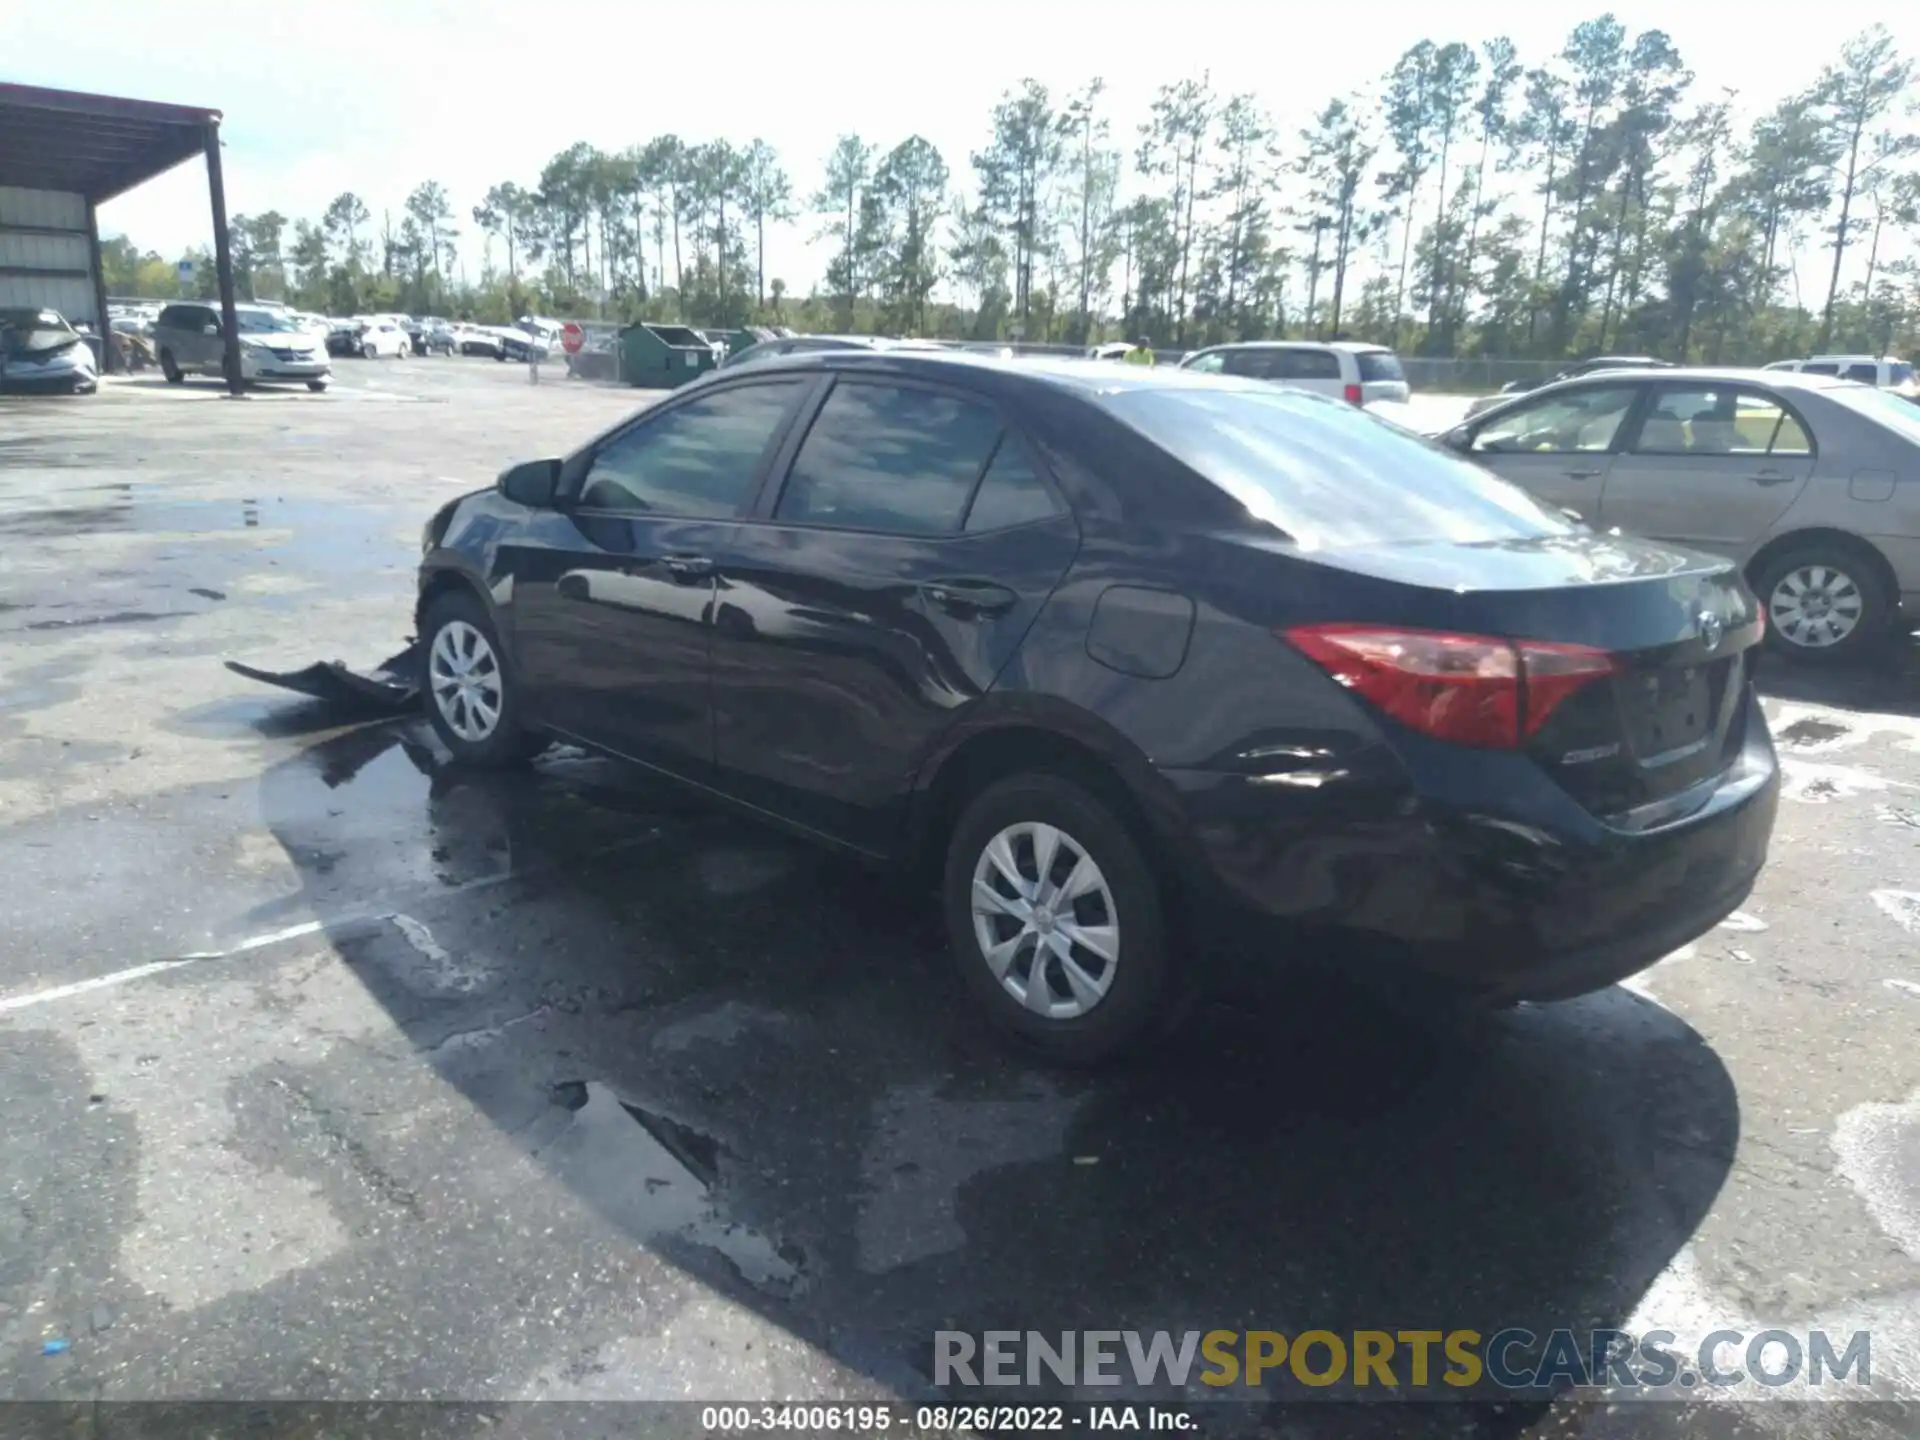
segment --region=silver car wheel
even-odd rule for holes
[[[1023,822],[1003,828],[982,850],[974,870],[971,907],[974,933],[983,960],[1007,994],[1034,1015],[1053,1020],[1073,1020],[1091,1011],[1110,991],[1120,953],[1119,913],[1107,880],[1085,847],[1061,829],[1040,822]]]
[[[430,652],[429,678],[435,704],[450,730],[462,740],[481,745],[493,734],[500,721],[503,698],[503,679],[499,662],[485,634],[464,620],[451,620],[436,633]]]
[[[1852,576],[1832,565],[1808,564],[1790,571],[1779,579],[1768,600],[1768,623],[1793,646],[1821,650],[1841,643],[1857,630],[1865,610],[1865,598]]]

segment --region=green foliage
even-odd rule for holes
[[[673,320],[712,328],[760,321],[811,330],[1082,343],[1144,336],[1160,348],[1281,335],[1375,339],[1421,355],[1544,359],[1619,349],[1738,364],[1824,348],[1920,349],[1920,275],[1910,253],[1920,227],[1920,137],[1911,132],[1915,68],[1880,25],[1849,39],[1812,87],[1744,120],[1728,95],[1695,97],[1693,75],[1664,31],[1632,32],[1610,13],[1576,24],[1558,53],[1527,65],[1510,40],[1420,39],[1370,89],[1327,99],[1306,128],[1283,139],[1251,95],[1217,96],[1205,74],[1160,86],[1130,150],[1117,143],[1099,79],[1061,100],[1032,78],[1001,94],[963,179],[927,139],[843,135],[821,162],[818,187],[797,186],[771,144],[656,136],[611,153],[581,141],[553,156],[530,183],[502,180],[465,210],[431,178],[390,211],[344,192],[315,217],[234,214],[229,241],[240,293],[340,314],[387,308],[501,323],[526,313]],[[805,212],[827,254],[822,286],[802,297],[766,266],[768,232]],[[178,290],[174,263],[118,237],[102,243],[110,292],[167,298]],[[479,239],[480,274],[464,273],[459,227],[469,219]],[[1798,293],[1805,262],[1832,257],[1818,293]],[[212,292],[212,261],[197,254],[196,288]]]

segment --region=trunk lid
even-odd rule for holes
[[[1433,541],[1325,551],[1308,557],[1330,583],[1320,587],[1332,618],[1596,647],[1612,657],[1615,673],[1588,683],[1562,700],[1526,746],[1526,753],[1592,813],[1631,828],[1657,824],[1732,764],[1744,742],[1744,702],[1762,636],[1760,607],[1731,561],[1674,547],[1617,536],[1582,533],[1464,544]]]

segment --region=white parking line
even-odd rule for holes
[[[82,981],[0,998],[0,1016],[107,988],[111,988],[197,963],[232,958],[293,940],[321,933],[328,934],[358,926],[395,922],[411,942],[419,945],[418,934],[432,938],[424,926],[396,909],[382,908],[311,920],[282,929],[249,937],[224,950],[199,952],[153,961]],[[547,866],[528,870],[503,872],[450,886],[436,887],[402,896],[399,903],[415,906],[491,888],[541,874]],[[662,830],[654,829],[603,848],[598,855],[614,854],[661,837]]]

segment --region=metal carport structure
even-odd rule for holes
[[[234,288],[220,152],[220,111],[0,82],[0,277],[90,282],[103,366],[111,367],[110,328],[101,266],[97,206],[199,154],[204,156],[208,172],[228,385],[233,394],[242,394]],[[83,243],[86,265],[76,264]]]

